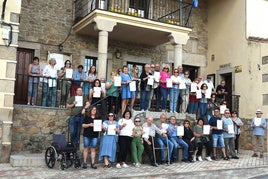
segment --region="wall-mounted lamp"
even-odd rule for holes
[[[63,45],[61,44],[60,43],[58,47],[60,52],[63,50]]]
[[[118,48],[115,52],[115,57],[118,59],[122,58],[121,57],[121,53]]]

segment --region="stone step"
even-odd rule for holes
[[[45,155],[41,153],[37,154],[12,154],[10,157],[10,162],[11,166],[16,167],[23,167],[40,166],[46,166],[45,161]]]

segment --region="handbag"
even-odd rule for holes
[[[207,143],[208,141],[206,137],[201,137],[201,139],[200,139],[202,143]]]

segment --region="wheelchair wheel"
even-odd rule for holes
[[[53,168],[55,165],[55,163],[57,159],[57,153],[54,147],[50,146],[51,147],[48,147],[45,153],[45,161],[48,168]]]

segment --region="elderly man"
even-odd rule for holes
[[[264,142],[265,131],[267,127],[266,120],[266,119],[262,117],[262,112],[259,108],[256,112],[256,117],[253,118],[251,124],[251,128],[253,128],[253,139],[252,144],[253,142],[253,147],[254,155],[253,153],[252,157],[258,157],[257,151],[258,152],[260,152],[260,158],[263,158]]]
[[[171,158],[174,145],[167,137],[159,137],[158,136],[157,141],[161,149],[160,152],[161,164],[165,163],[166,162],[167,164],[171,164],[172,163]],[[166,122],[166,116],[165,114],[161,114],[160,119],[160,127],[159,127],[161,130],[163,134],[167,134],[168,132],[168,126],[169,126]],[[164,145],[168,146],[169,151],[166,157],[166,161],[164,161]]]
[[[163,137],[167,137],[167,135],[160,130],[154,123],[153,125],[153,119],[152,117],[148,117],[146,123],[143,124],[142,127],[145,133],[144,133],[143,137],[145,150],[147,151],[151,165],[157,167],[159,162],[159,150],[155,150],[155,154],[154,156],[153,149],[153,144],[155,148],[159,148],[159,146],[157,142],[156,141],[155,135],[156,133],[163,136]]]

